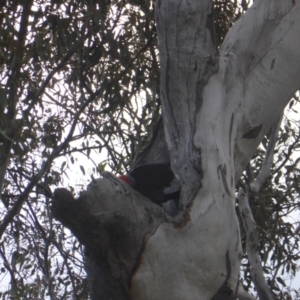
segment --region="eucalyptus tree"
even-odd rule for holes
[[[284,217],[298,207],[298,159],[295,154],[299,145],[299,131],[289,115],[282,116],[284,107],[293,96],[288,110],[296,110],[299,69],[298,62],[299,34],[299,1],[258,1],[242,16],[248,6],[246,2],[228,1],[160,1],[156,3],[156,24],[153,2],[133,1],[5,1],[1,3],[1,21],[0,158],[0,176],[2,209],[0,231],[2,239],[0,253],[3,263],[2,273],[10,277],[10,289],[1,294],[3,298],[87,299],[89,294],[94,299],[235,299],[237,290],[240,299],[254,299],[243,289],[252,291],[254,285],[260,299],[285,298],[291,295],[281,274],[295,274],[298,237],[294,226]],[[137,165],[161,163],[162,156],[169,163],[181,190],[180,200],[175,217],[106,171],[99,180],[98,173],[108,169],[114,174],[134,169]],[[142,151],[152,128],[157,122],[157,128],[147,149]],[[82,172],[83,183],[73,176],[74,170]],[[52,191],[59,185],[68,186],[69,191],[57,188],[53,198]],[[89,170],[83,157],[95,164]],[[85,183],[89,178],[91,183],[85,192]],[[162,112],[163,122],[157,120]],[[79,199],[74,201],[81,189]],[[72,231],[66,230],[60,222]]]
[[[155,204],[151,205],[116,178],[106,174],[104,178],[93,182],[77,201],[64,189],[57,190],[53,210],[56,217],[69,227],[85,246],[88,252],[88,269],[94,299],[106,298],[133,299],[236,299],[239,290],[240,266],[242,255],[240,224],[236,215],[236,197],[238,204],[246,238],[246,248],[251,268],[251,276],[260,299],[274,299],[274,295],[264,277],[259,257],[258,236],[249,204],[250,192],[257,193],[270,173],[274,152],[274,148],[284,108],[299,87],[300,68],[298,64],[300,40],[299,19],[300,1],[272,1],[256,2],[232,27],[226,36],[218,52],[214,37],[213,1],[156,1],[156,15],[160,61],[160,90],[165,139],[172,169],[181,188],[179,211],[175,217],[170,217]],[[247,180],[241,181],[238,196],[236,192],[237,184],[260,143],[270,131],[269,142],[261,172],[255,179],[249,170]],[[79,210],[83,213],[74,218],[75,211]],[[152,164],[156,164],[155,155],[152,159]]]

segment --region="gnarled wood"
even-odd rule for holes
[[[96,180],[89,185],[87,191],[83,192],[78,199],[74,199],[71,193],[65,189],[56,189],[52,206],[52,215],[65,226],[70,229],[83,245],[85,245],[87,254],[86,265],[91,291],[92,299],[129,299],[129,288],[132,275],[138,267],[147,238],[152,235],[160,223],[167,220],[162,208],[147,199],[116,178],[105,174],[106,178]]]

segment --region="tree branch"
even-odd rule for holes
[[[299,87],[300,65],[293,62],[300,61],[300,52],[294,50],[300,48],[300,9],[299,0],[286,2],[266,0],[268,1],[255,1],[253,5],[232,27],[225,39],[220,52],[220,80],[228,82],[226,101],[233,107],[234,119],[233,127],[237,129],[236,135],[237,139],[234,151],[236,159],[235,179],[238,180],[262,139],[281,115],[284,108]]]
[[[282,115],[279,119],[272,127],[268,145],[263,164],[262,165],[259,175],[257,177],[254,181],[250,182],[251,191],[254,192],[258,192],[267,179],[270,175],[270,171],[273,163],[274,153],[275,146],[278,138],[278,134],[280,127],[282,119]]]
[[[27,0],[23,5],[23,9],[20,24],[19,31],[17,35],[17,45],[15,50],[12,55],[13,55],[12,62],[10,66],[11,76],[8,77],[7,87],[9,87],[8,92],[9,90],[8,104],[6,118],[8,121],[7,128],[14,128],[8,136],[12,139],[10,140],[6,139],[1,147],[0,175],[0,195],[1,195],[3,187],[6,170],[8,166],[10,158],[10,154],[13,142],[17,129],[15,125],[16,123],[16,108],[17,102],[18,85],[20,73],[25,46],[26,35],[28,31],[28,25],[31,8],[33,0]]]
[[[73,233],[86,248],[88,254],[86,260],[88,272],[91,272],[90,277],[91,290],[93,299],[129,299],[129,283],[138,265],[140,255],[143,248],[148,239],[162,222],[165,222],[168,218],[163,212],[162,208],[148,200],[112,175],[104,173],[105,178],[96,180],[89,185],[87,191],[81,194],[80,198],[75,200],[70,192],[65,189],[57,189],[54,194],[52,209],[53,216],[65,226],[70,229]]]
[[[251,266],[250,271],[252,279],[259,296],[260,300],[274,300],[273,296],[267,284],[263,275],[263,270],[261,265],[261,261],[257,250],[258,244],[258,234],[256,228],[255,222],[249,204],[249,200],[248,190],[244,192],[240,189],[238,197],[239,202],[238,206],[246,234],[246,247],[249,261]]]
[[[92,95],[81,105],[79,109],[75,115],[69,132],[67,136],[63,142],[55,148],[54,148],[52,152],[49,156],[47,160],[43,161],[42,165],[40,169],[35,176],[33,176],[31,180],[11,209],[8,212],[2,221],[0,225],[0,238],[1,238],[6,228],[14,217],[14,216],[18,214],[24,202],[27,198],[32,190],[43,176],[49,170],[52,163],[55,158],[67,147],[69,142],[71,141],[78,121],[81,114],[88,105],[94,100],[96,96],[104,90],[104,87],[101,87],[97,92]]]

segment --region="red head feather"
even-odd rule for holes
[[[131,177],[126,175],[122,175],[118,177],[120,179],[126,183],[131,187],[134,187],[135,185],[135,180]]]

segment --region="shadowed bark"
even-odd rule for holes
[[[148,200],[112,175],[106,174],[106,178],[96,180],[89,185],[87,191],[81,194],[78,199],[74,199],[71,193],[65,189],[56,189],[54,196],[52,207],[53,216],[65,226],[70,229],[79,240],[86,248],[86,264],[92,299],[129,299],[129,288],[132,275],[138,267],[141,253],[148,237],[152,235],[159,224],[167,219],[161,207]]]

